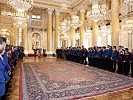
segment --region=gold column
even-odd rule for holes
[[[24,50],[27,55],[27,27],[25,27],[22,32],[22,47],[24,47]]]
[[[80,46],[84,46],[84,32],[85,32],[84,28],[85,16],[85,11],[86,10],[82,9],[80,11],[80,20],[82,24],[82,26],[80,28]]]
[[[10,39],[10,45],[14,45],[14,39],[13,36],[14,38],[14,33],[12,32]]]
[[[65,40],[63,38],[62,42],[62,46],[64,49],[65,45]]]
[[[59,28],[58,30],[59,24],[59,14],[61,14],[57,11],[56,10],[55,17],[55,31],[54,44],[54,52],[55,52],[58,46],[58,44],[59,38],[58,40],[59,36],[58,38],[59,33],[58,35],[59,31]]]
[[[74,47],[75,47],[75,31],[74,27],[71,27],[71,31],[70,35],[71,39],[71,46]]]
[[[51,49],[52,45],[52,12],[53,10],[52,9],[48,9],[48,25],[47,38],[47,52],[49,55],[52,51],[52,47]]]
[[[119,39],[120,29],[119,16],[119,4],[120,0],[111,0],[111,19],[112,33],[112,44],[111,45],[119,46]]]
[[[93,22],[93,27],[92,34],[93,32],[92,39],[92,46],[97,46],[98,33],[98,23],[94,21]]]
[[[14,37],[12,37],[14,41],[13,40],[13,45],[16,46],[18,46],[18,29],[14,24],[13,27],[13,31]]]

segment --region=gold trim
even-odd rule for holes
[[[59,5],[46,3],[42,2],[36,2],[36,1],[33,3],[40,4],[41,4],[49,6],[60,7]]]
[[[38,4],[50,6],[56,7],[60,7],[60,5],[47,3],[45,2],[36,2],[36,1],[33,3]],[[68,7],[68,9],[73,9],[79,5],[86,0],[81,0],[80,2],[73,7]]]
[[[79,5],[86,0],[81,0],[78,4],[71,8],[72,9],[73,9]]]

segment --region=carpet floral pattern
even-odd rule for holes
[[[21,100],[68,100],[72,100],[87,97],[95,96],[103,94],[110,92],[113,92],[118,90],[125,89],[133,87],[133,79],[122,75],[120,75],[106,71],[99,69],[87,66],[72,62],[64,61],[59,61],[57,62],[42,62],[36,63],[38,62],[32,63],[34,62],[28,63],[23,63],[21,69],[21,83],[20,81],[21,87],[21,92],[22,96]]]

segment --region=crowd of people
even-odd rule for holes
[[[0,37],[0,100],[4,100],[6,96],[6,94],[9,88],[9,85],[11,81],[13,75],[12,74],[13,70],[14,70],[17,63],[17,60],[22,59],[23,59],[24,55],[24,48],[19,46],[15,46],[9,45],[6,44],[6,38],[2,37]]]
[[[67,59],[65,60],[76,62],[82,64],[87,64],[91,66],[94,66],[101,69],[108,70],[112,72],[119,72],[117,73],[122,74],[129,75],[130,73],[130,69],[131,71],[131,75],[133,78],[133,50],[132,48],[132,52],[129,52],[128,48],[125,48],[121,46],[119,46],[117,50],[116,46],[109,46],[109,45],[106,47],[96,47],[96,46],[88,48],[88,51],[84,46],[80,47],[68,47],[64,49],[65,48],[57,49],[56,52],[57,58]],[[118,65],[118,70],[116,69],[116,65]]]

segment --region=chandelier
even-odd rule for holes
[[[75,34],[75,39],[78,40],[80,39],[80,34],[81,33],[77,32]]]
[[[0,31],[0,35],[5,36],[9,36],[10,34],[7,29],[1,29]]]
[[[108,27],[106,25],[102,25],[104,26],[101,26],[100,34],[104,36],[106,36],[110,34],[110,30],[106,28]]]
[[[18,10],[19,9],[26,11],[27,11],[33,7],[33,0],[6,0],[7,4],[11,5],[14,9]]]
[[[68,38],[68,34],[66,33],[61,33],[60,36],[61,40],[67,40]]]
[[[96,23],[99,19],[100,20],[106,16],[106,4],[102,5],[98,5],[100,4],[97,2],[92,2],[92,9],[91,10],[87,12],[87,18],[95,21]]]
[[[90,27],[86,27],[85,38],[91,38],[92,36],[92,29],[91,31]]]
[[[124,22],[122,26],[123,30],[129,31],[127,32],[132,32],[133,30],[133,17],[128,17],[125,22],[125,24]]]
[[[69,31],[70,30],[69,23],[65,18],[61,24],[60,29],[61,33],[64,33]]]
[[[124,0],[125,3],[131,5],[133,5],[133,0]]]
[[[27,24],[27,20],[28,20],[26,12],[25,12],[22,10],[17,10],[17,11],[13,16],[14,21],[15,21],[14,25],[15,25],[19,28],[24,28]]]
[[[68,37],[67,33],[64,33],[63,35],[63,39],[66,40],[68,39]]]
[[[83,26],[82,25],[81,21],[79,20],[79,16],[75,15],[73,16],[72,17],[71,26],[75,28],[76,29],[79,27]]]
[[[33,0],[6,0],[7,4],[11,5],[15,10],[16,8],[16,14],[14,14],[13,18],[15,21],[14,25],[15,25],[20,28],[25,27],[27,24],[26,25],[27,21],[27,16],[26,11],[27,11],[33,7]]]

